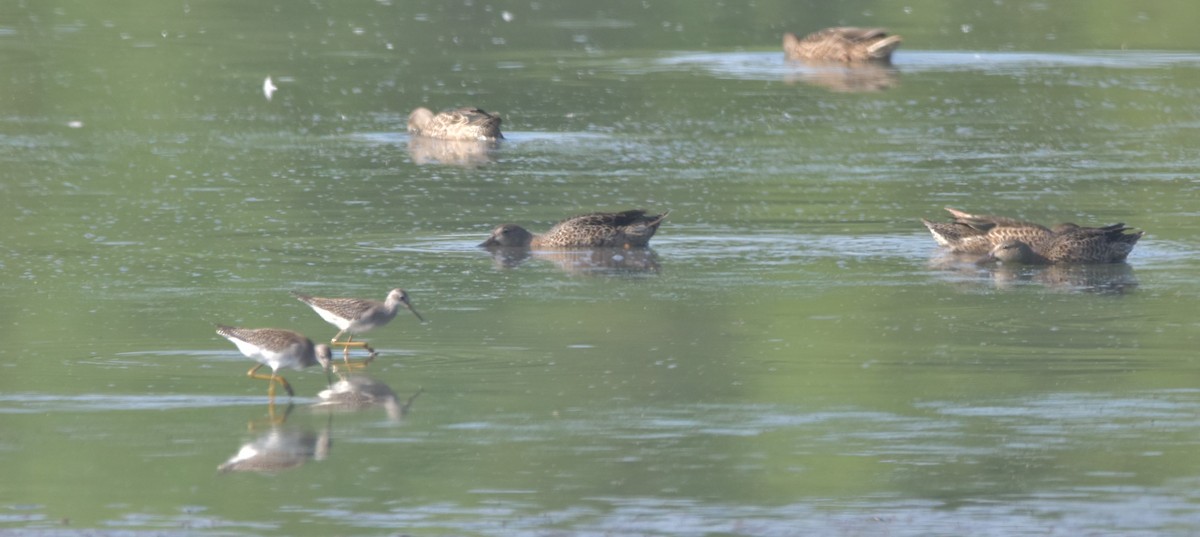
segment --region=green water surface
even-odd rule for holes
[[[4,1],[0,13],[0,535],[1191,535],[1200,528],[1200,389],[1196,389],[1200,135],[1200,4],[1095,2],[403,2]],[[382,299],[391,287],[405,287],[428,323],[406,314],[366,337],[382,354],[365,372],[411,404],[401,411],[312,408],[327,379],[318,371],[284,371],[298,395],[268,408],[265,383],[244,377],[252,363],[212,330],[213,323],[296,329],[320,342],[337,332],[287,292]],[[1148,232],[1124,266],[1045,269],[981,266],[942,257],[918,218],[945,219],[944,206],[1046,222],[1125,223]],[[571,213],[634,208],[672,212],[649,251],[498,258],[474,247],[498,223],[515,222],[540,231]],[[840,72],[784,64],[778,36],[841,24],[886,26],[906,38],[892,69],[848,92]],[[403,131],[411,108],[475,105],[504,116],[505,142],[455,161],[454,152],[429,153]],[[270,472],[217,472],[246,443],[295,455],[295,466]],[[277,89],[268,101],[261,88],[268,75]]]

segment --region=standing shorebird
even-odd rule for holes
[[[244,355],[260,362],[246,373],[248,377],[270,381],[268,395],[273,403],[276,383],[282,385],[290,398],[295,393],[286,379],[276,373],[280,367],[299,369],[319,364],[329,374],[331,359],[331,351],[329,346],[322,344],[314,345],[312,341],[300,333],[288,330],[267,328],[255,329],[241,328],[218,324],[216,332],[235,344]],[[258,374],[258,370],[265,365],[273,369],[270,375]]]
[[[364,341],[353,342],[353,336],[388,324],[396,315],[400,305],[409,310],[423,323],[424,319],[412,306],[406,290],[397,288],[390,290],[384,302],[353,298],[324,298],[311,296],[297,292],[291,293],[299,300],[307,304],[327,322],[336,326],[340,331],[331,339],[331,345],[339,345],[344,347],[344,361],[349,367],[349,347],[361,347],[371,353],[366,361],[368,364],[378,353]],[[350,334],[346,341],[339,341],[340,337],[346,333]]]

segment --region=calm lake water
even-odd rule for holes
[[[956,6],[933,2],[500,2],[153,2],[135,6],[68,0],[0,5],[0,336],[0,535],[519,535],[1190,535],[1200,532],[1200,309],[1200,43],[1196,2],[989,2]],[[428,323],[406,314],[366,337],[382,354],[365,373],[393,393],[392,404],[353,409],[316,406],[326,378],[317,370],[283,372],[298,392],[268,407],[265,382],[245,378],[252,363],[212,330],[213,323],[296,329],[320,342],[337,332],[287,292],[382,299],[392,287],[405,287]],[[945,218],[944,206],[1046,222],[1125,223],[1148,231],[1125,265],[1044,269],[979,266],[940,255],[919,218]],[[538,252],[527,258],[495,257],[475,247],[497,223],[515,222],[540,231],[571,213],[636,208],[672,211],[649,252]],[[886,26],[906,37],[892,70],[856,73],[784,64],[778,36],[841,24]],[[500,112],[508,139],[488,151],[422,144],[403,132],[409,110],[464,105]],[[256,451],[275,454],[270,472],[223,464]],[[268,75],[277,89],[268,101],[262,87]]]

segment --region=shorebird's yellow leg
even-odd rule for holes
[[[273,427],[280,425],[286,422],[295,405],[288,401],[287,406],[281,416],[276,412],[273,400],[268,406],[268,420],[253,419],[248,422],[248,430],[252,432],[257,431],[261,425],[265,423]]]
[[[280,383],[285,389],[289,397],[294,397],[294,391],[286,379],[280,376],[273,374],[272,376],[274,380]]]
[[[248,371],[247,376],[254,379],[267,380],[270,382],[268,393],[270,401],[274,401],[275,384],[278,383],[284,387],[289,397],[294,396],[294,392],[287,381],[282,377],[277,375],[274,371],[269,375],[261,374],[256,372],[265,364],[259,364]]]
[[[347,348],[352,347],[369,347],[367,343],[363,341],[357,341],[359,342],[352,341],[352,336],[345,341],[332,341],[330,345],[337,345],[342,346]]]
[[[331,346],[336,345],[343,346],[344,351],[343,356],[343,360],[345,365],[348,370],[360,369],[364,367],[373,360],[377,352],[364,341],[353,341],[353,335],[349,336],[346,341],[338,341],[338,338],[345,332],[339,332],[331,342]],[[351,363],[349,356],[350,347],[363,348],[370,353],[369,357],[360,364]]]
[[[270,401],[268,408],[268,413],[269,423],[273,425],[279,425],[285,422],[291,410],[292,405],[290,402],[287,410],[283,416],[277,416],[275,410],[275,406],[273,401]]]
[[[331,345],[356,346],[362,346],[365,344],[361,342],[353,342],[353,333],[348,337],[346,341],[339,341],[340,337],[347,332],[343,331],[339,331],[331,341]]]

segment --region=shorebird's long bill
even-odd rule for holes
[[[401,298],[401,303],[418,318],[420,322],[425,322],[425,320],[415,309],[412,305],[410,300],[407,294],[403,294]]]
[[[419,314],[411,305],[412,304],[406,304],[407,309],[413,313],[419,320],[421,322],[425,322],[425,320],[422,315]]]

